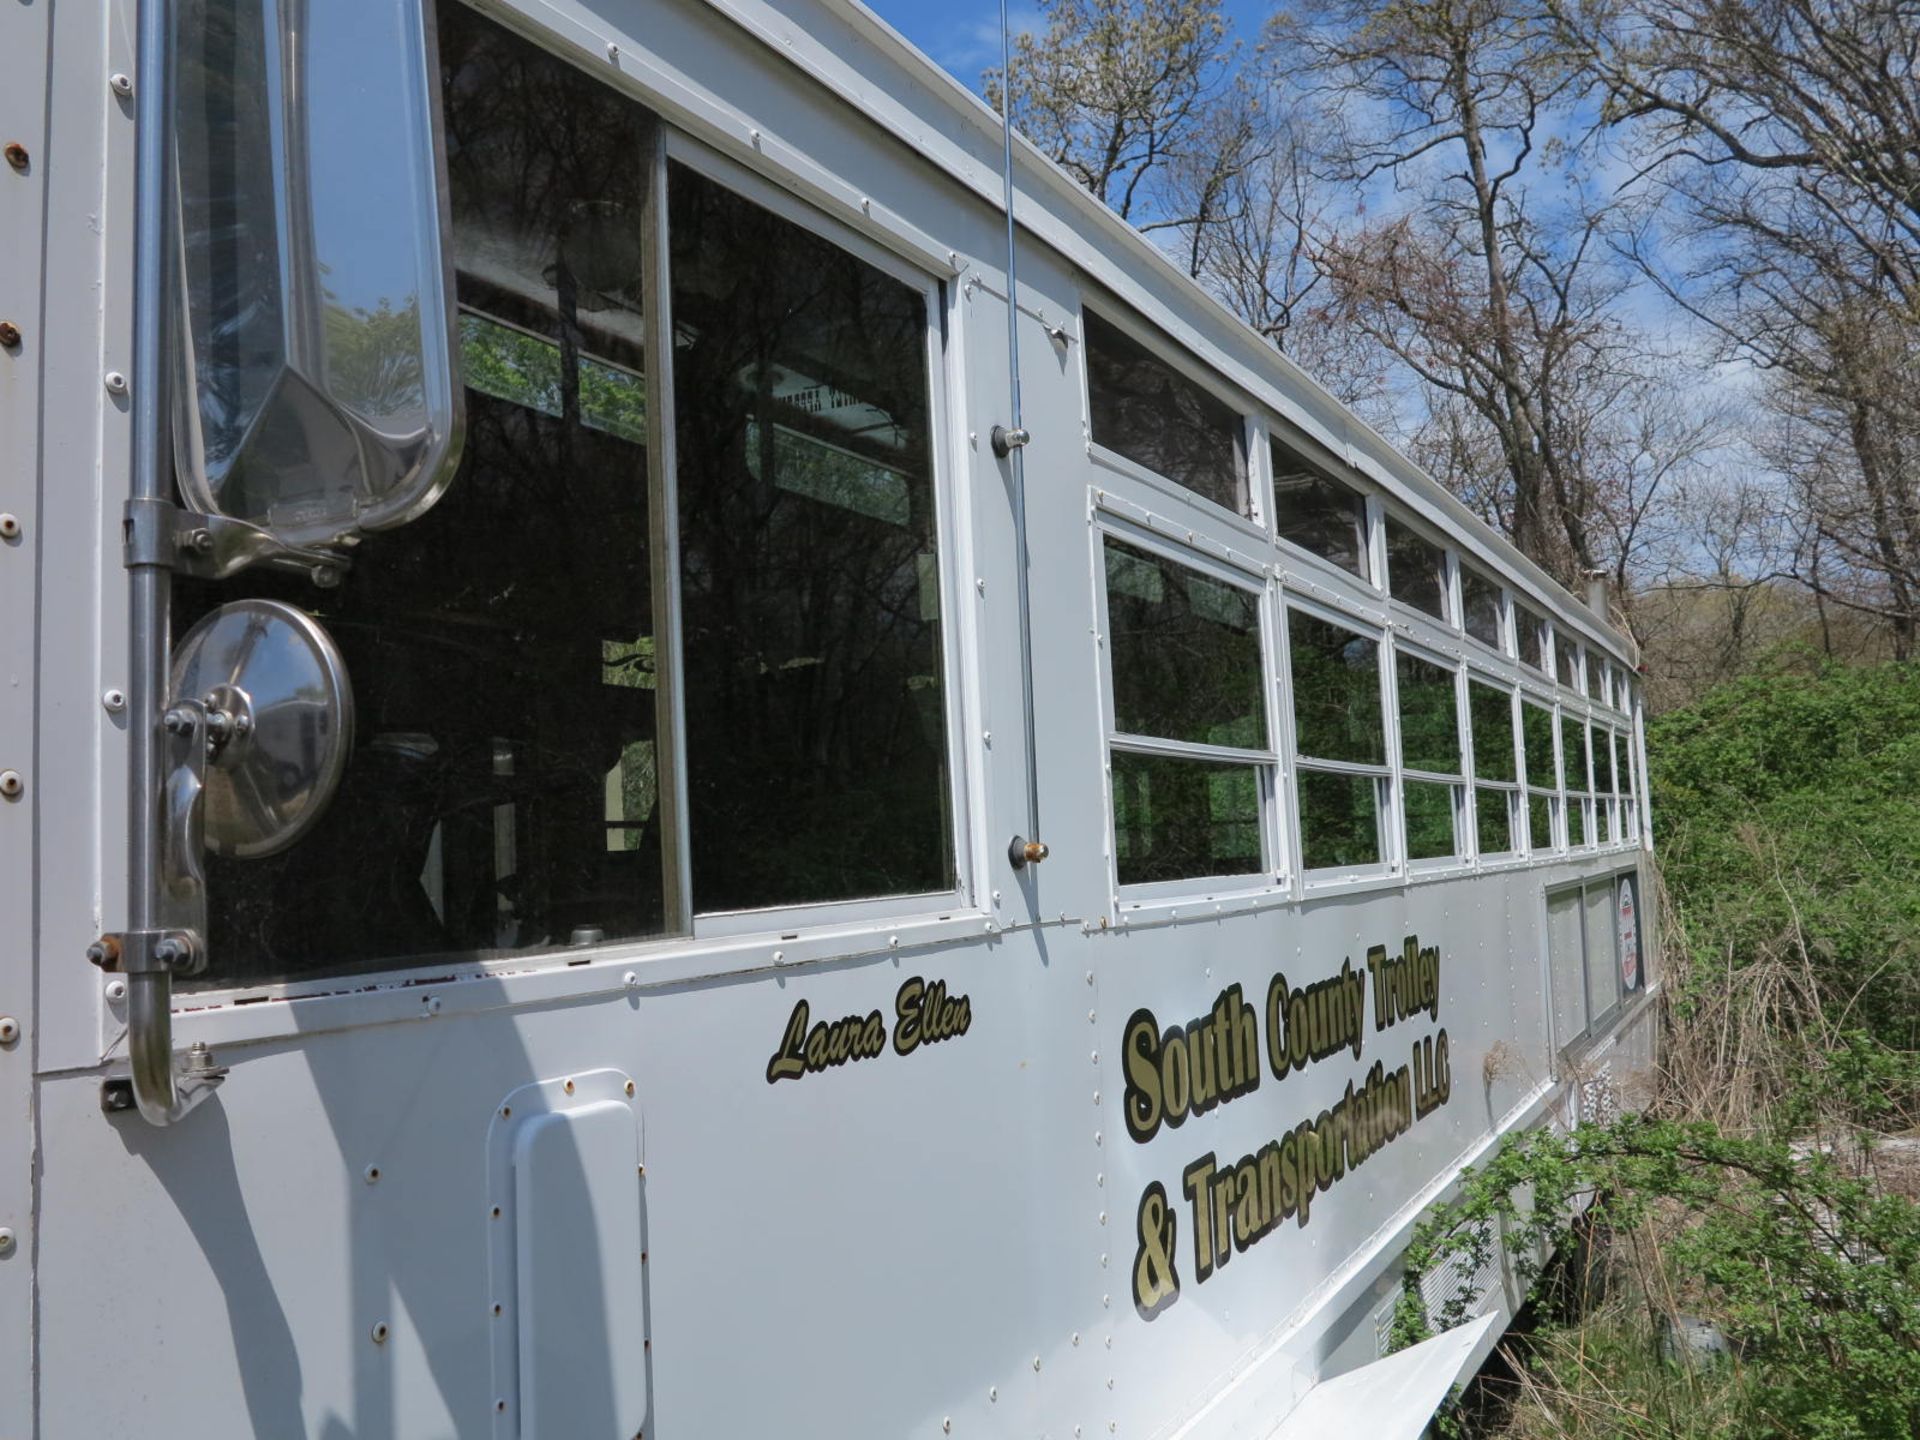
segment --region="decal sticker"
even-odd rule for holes
[[[812,1023],[809,1003],[803,999],[796,1001],[778,1047],[767,1063],[766,1078],[770,1085],[786,1079],[797,1080],[850,1062],[876,1059],[887,1051],[888,1030],[881,1011]],[[929,982],[917,975],[903,982],[896,995],[892,1050],[903,1057],[919,1048],[965,1035],[972,1022],[968,995],[950,995],[944,980]]]
[[[1181,1290],[1179,1228],[1184,1215],[1193,1282],[1198,1285],[1291,1219],[1304,1229],[1318,1197],[1451,1097],[1450,1044],[1444,1026],[1412,1040],[1407,1062],[1393,1069],[1379,1059],[1331,1105],[1297,1122],[1253,1153],[1231,1160],[1207,1151],[1182,1170],[1178,1207],[1158,1179],[1146,1185],[1137,1210],[1132,1292],[1138,1314],[1151,1321],[1177,1299]],[[1370,1012],[1375,1034],[1420,1018],[1439,1020],[1442,952],[1408,935],[1396,956],[1385,945],[1369,948],[1364,971],[1344,960],[1338,973],[1303,986],[1292,987],[1283,973],[1271,976],[1265,1008],[1267,1068],[1276,1081],[1342,1053],[1360,1061]],[[1164,1028],[1145,1007],[1128,1017],[1122,1039],[1126,1084],[1124,1104],[1128,1133],[1138,1144],[1259,1088],[1261,1051],[1256,1010],[1245,1003],[1240,985],[1224,988],[1206,1016]]]

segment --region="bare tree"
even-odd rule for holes
[[[1010,85],[996,67],[982,76],[988,102],[1000,107],[1003,88],[1011,93],[1011,120],[1032,142],[1121,215],[1144,225],[1204,227],[1217,185],[1185,188],[1183,197],[1204,207],[1193,215],[1168,214],[1160,185],[1171,166],[1208,159],[1215,170],[1235,165],[1245,142],[1237,136],[1240,102],[1235,74],[1239,50],[1216,0],[1042,0],[1047,23],[1044,35],[1019,34],[1010,57]]]
[[[1543,0],[1563,47],[1605,90],[1608,118],[1636,140],[1646,173],[1661,187],[1663,226],[1636,234],[1629,250],[1670,296],[1720,334],[1728,353],[1746,356],[1771,374],[1767,395],[1792,442],[1775,450],[1795,497],[1792,575],[1826,604],[1850,608],[1888,625],[1897,655],[1911,655],[1920,636],[1920,386],[1915,337],[1920,333],[1920,19],[1909,0]]]

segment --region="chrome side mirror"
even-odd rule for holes
[[[184,500],[192,509],[262,531],[279,547],[309,552],[284,558],[312,569],[311,547],[351,546],[361,535],[416,519],[443,493],[457,465],[464,421],[455,366],[457,341],[433,0],[176,0],[171,9],[176,294],[172,367],[174,460]],[[200,573],[226,574],[273,554],[275,544],[212,543]],[[214,527],[214,541],[239,527]]]

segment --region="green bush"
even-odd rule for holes
[[[1687,947],[1691,984],[1713,985],[1727,967],[1784,962],[1803,971],[1828,1022],[1840,1028],[1863,1027],[1887,1044],[1910,1050],[1920,1044],[1920,665],[1892,664],[1759,674],[1723,685],[1690,708],[1660,717],[1649,726],[1648,747],[1656,846],[1679,923],[1667,944]]]

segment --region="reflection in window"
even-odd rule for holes
[[[1500,586],[1467,565],[1460,568],[1465,628],[1468,634],[1495,649],[1503,649],[1500,628]]]
[[[1480,855],[1504,854],[1519,848],[1514,833],[1515,814],[1520,800],[1518,784],[1493,785],[1484,782],[1517,782],[1512,696],[1507,692],[1475,679],[1469,679],[1469,713],[1476,785],[1475,789],[1476,833]]]
[[[1270,441],[1276,528],[1281,538],[1328,560],[1360,578],[1368,578],[1366,502],[1358,492],[1327,475],[1277,439]]]
[[[1243,427],[1240,413],[1116,326],[1091,311],[1084,312],[1092,441],[1238,514],[1247,513]]]
[[[1384,765],[1386,759],[1381,709],[1378,641],[1295,609],[1289,616],[1289,654],[1296,725],[1296,743],[1299,754],[1319,759]]]
[[[1570,847],[1580,847],[1589,843],[1586,819],[1590,794],[1586,726],[1574,716],[1562,715],[1561,720],[1562,759]]]
[[[1260,795],[1272,771],[1257,596],[1253,591],[1108,536],[1103,545],[1113,710],[1112,778],[1118,879],[1128,884],[1258,872],[1265,868]],[[1262,752],[1258,758],[1223,756],[1221,749]],[[1156,744],[1151,754],[1127,746],[1140,739]],[[1166,754],[1166,741],[1182,746],[1186,754]]]
[[[694,908],[706,912],[946,890],[954,884],[940,621],[926,295],[676,162],[669,169],[669,198],[690,844]]]
[[[1555,639],[1555,652],[1558,675],[1561,684],[1575,691],[1581,690],[1580,646],[1569,637],[1561,634],[1556,630]]]
[[[462,6],[442,6],[439,21],[467,434],[459,472],[439,504],[414,523],[366,537],[341,585],[329,591],[258,569],[221,584],[176,587],[178,623],[238,593],[275,594],[313,612],[341,645],[356,696],[356,736],[341,790],[314,832],[282,857],[211,863],[213,983],[369,969],[460,953],[496,953],[656,935],[666,927],[659,735],[642,286],[647,262],[641,221],[655,129],[642,109]]]
[[[1115,750],[1112,756],[1117,877],[1122,885],[1259,872],[1264,869],[1259,774],[1252,765],[1209,762],[1180,757]]]
[[[1401,650],[1395,656],[1402,771],[1448,780],[1458,780],[1463,770],[1455,672]],[[1455,786],[1406,777],[1403,781],[1403,810],[1409,859],[1430,859],[1457,854],[1453,822]]]
[[[1517,794],[1513,791],[1494,786],[1475,786],[1477,850],[1482,857],[1496,856],[1512,852],[1516,848],[1513,836],[1512,807]]]
[[[1521,705],[1521,736],[1524,755],[1530,842],[1536,854],[1553,848],[1553,813],[1559,803],[1560,784],[1555,756],[1555,723],[1551,710],[1523,698]]]
[[[1475,679],[1469,681],[1469,702],[1475,774],[1478,780],[1512,781],[1516,779],[1512,706],[1510,693]]]
[[[1413,860],[1448,858],[1458,853],[1454,819],[1456,786],[1409,779],[1403,782],[1405,821],[1408,857]]]
[[[1249,591],[1107,537],[1105,547],[1115,729],[1124,733],[1225,746],[1264,748],[1267,742],[1257,597]]]
[[[1390,592],[1393,598],[1442,620],[1447,618],[1444,552],[1390,517],[1386,526],[1387,563]]]
[[[1303,858],[1303,869],[1314,870],[1367,867],[1378,864],[1382,858],[1378,809],[1379,781],[1370,776],[1303,769],[1298,777]]]
[[[1519,658],[1525,664],[1546,673],[1546,669],[1543,645],[1544,621],[1537,613],[1523,605],[1516,603],[1513,608]]]
[[[1290,680],[1294,710],[1298,769],[1297,780],[1304,867],[1310,869],[1375,865],[1385,858],[1380,835],[1381,794],[1387,782],[1378,640],[1295,609],[1288,617]]]

